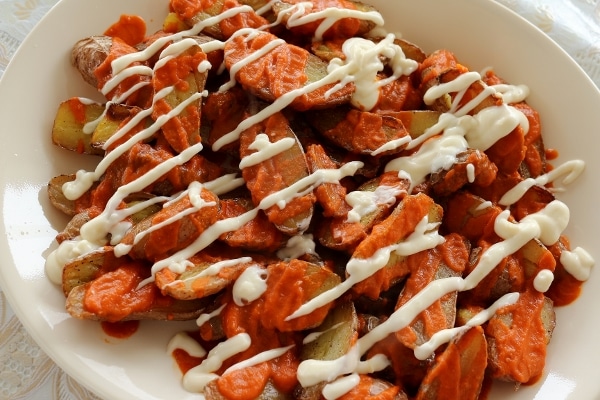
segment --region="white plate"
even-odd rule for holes
[[[93,91],[83,83],[69,64],[70,47],[78,39],[101,32],[124,12],[143,15],[154,29],[158,27],[167,11],[167,0],[62,0],[37,26],[19,49],[0,82],[0,118],[3,136],[0,148],[0,175],[2,222],[0,228],[0,282],[15,312],[36,341],[66,372],[103,397],[110,399],[174,399],[199,398],[182,390],[179,375],[165,349],[173,333],[195,324],[142,323],[140,331],[129,340],[108,339],[96,323],[73,320],[65,311],[63,295],[44,275],[44,259],[56,233],[67,221],[49,205],[44,187],[52,176],[91,166],[92,160],[54,148],[50,140],[50,130],[58,102],[73,96],[93,96]],[[599,261],[600,251],[595,241],[600,218],[596,208],[600,192],[594,178],[600,171],[597,132],[600,126],[600,93],[573,61],[538,30],[511,12],[491,1],[473,0],[373,0],[386,18],[388,30],[402,32],[404,37],[419,44],[428,51],[443,47],[453,50],[463,62],[477,70],[490,66],[512,83],[528,85],[531,89],[530,103],[541,112],[547,145],[560,150],[560,161],[579,157],[587,162],[587,171],[560,198],[571,207],[571,222],[567,231],[574,245],[584,247]],[[491,399],[534,399],[600,399],[598,372],[600,317],[593,306],[600,303],[600,274],[595,273],[585,287],[577,304],[559,310],[556,331],[548,352],[546,373],[536,385],[522,388],[515,394],[511,386],[496,385]]]

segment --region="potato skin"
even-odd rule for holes
[[[98,82],[94,73],[96,69],[108,56],[112,43],[112,38],[104,35],[96,35],[78,41],[73,47],[71,55],[71,63],[79,72],[85,81],[97,89],[98,86]]]

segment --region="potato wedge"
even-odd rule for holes
[[[73,47],[71,57],[71,63],[79,72],[85,81],[95,88],[98,88],[98,81],[94,72],[106,59],[109,55],[113,40],[111,37],[99,35],[89,37],[78,41]]]
[[[114,319],[113,317],[88,311],[85,307],[85,301],[86,291],[90,283],[74,287],[69,293],[67,300],[67,310],[72,317],[81,319],[114,322],[118,321],[139,320],[149,320],[180,321],[193,320],[202,314],[203,310],[210,302],[210,298],[200,299],[189,301],[183,301],[164,298],[158,301],[147,309],[143,310],[138,310],[118,319]]]
[[[81,256],[66,264],[62,273],[62,289],[66,298],[74,287],[83,285],[92,281],[96,278],[103,272],[107,272],[116,267],[116,258],[112,247],[107,246],[96,251]]]
[[[290,127],[288,121],[282,113],[276,113],[263,122],[243,132],[240,138],[240,152],[241,160],[240,165],[246,185],[252,196],[253,201],[256,207],[268,196],[292,186],[297,182],[308,176],[309,171],[302,147]],[[300,234],[308,229],[314,210],[315,196],[311,193],[291,198],[282,198],[284,205],[278,204],[270,206],[264,210],[269,220],[282,232],[288,235]],[[278,143],[282,148],[268,159],[264,159],[264,151]]]
[[[196,208],[188,195],[184,196],[162,208],[160,211],[145,218],[138,223],[132,226],[122,239],[121,243],[130,247],[128,254],[133,258],[154,261],[172,254],[178,250],[186,247],[194,241],[203,231],[217,220],[218,210],[218,197],[205,188],[201,188],[198,201],[201,206]]]
[[[431,174],[428,183],[432,187],[433,191],[436,195],[443,196],[458,192],[464,185],[471,184],[484,187],[490,185],[496,178],[498,169],[494,163],[492,163],[485,153],[478,150],[468,149],[456,155],[456,161],[449,169],[437,171]]]
[[[207,7],[202,3],[198,3],[191,8],[188,1],[170,1],[171,11],[175,13],[179,20],[183,21],[187,26],[191,27],[197,24],[204,24],[202,32],[217,39],[222,40],[229,38],[235,31],[245,28],[257,28],[269,24],[266,20],[251,9],[247,12],[237,14],[222,21],[218,20],[211,23],[204,22],[218,16],[230,8],[239,6],[248,2],[242,1],[229,1],[226,9],[226,0],[217,0],[210,2]]]
[[[260,251],[273,252],[280,248],[285,243],[286,238],[280,230],[272,223],[268,219],[262,211],[259,211],[256,217],[238,229],[222,234],[219,239],[233,248],[238,248],[250,251]],[[230,199],[220,199],[220,206],[219,219],[235,218],[254,209],[254,204],[250,198],[237,197]]]
[[[177,154],[178,153],[195,144],[200,142],[200,114],[202,99],[199,94],[203,92],[207,77],[207,71],[200,68],[201,64],[208,60],[205,54],[198,45],[187,47],[189,48],[155,69],[152,79],[152,84],[155,94],[171,85],[174,89],[164,97],[154,101],[153,107],[152,118],[156,120],[177,108],[183,106],[183,110],[174,117],[170,119],[162,125],[161,130],[162,135]]]
[[[319,360],[333,360],[341,357],[348,353],[353,344],[355,343],[358,337],[358,318],[352,302],[343,302],[336,306],[329,314],[322,324],[306,337],[303,344],[300,355],[300,360],[306,360],[310,359]],[[323,386],[327,383],[323,382],[314,386],[306,387],[298,387],[296,391],[297,398],[303,400],[320,400]]]
[[[102,116],[105,106],[101,104],[88,102],[78,98],[72,98],[60,103],[54,121],[52,129],[52,140],[54,144],[63,148],[83,154],[102,155],[103,150],[92,146],[92,130],[86,131],[89,125]]]
[[[256,399],[257,400],[289,400],[292,398],[290,396],[276,387],[270,378],[266,383],[266,384],[262,391]],[[228,400],[229,398],[220,393],[217,382],[218,381],[214,380],[209,382],[204,389],[203,394],[206,400]]]
[[[157,285],[163,293],[167,294],[174,298],[182,300],[190,300],[209,296],[218,293],[233,283],[247,267],[253,266],[261,268],[262,266],[250,259],[229,260],[213,261],[203,260],[201,256],[197,256],[190,260],[191,264],[186,267],[185,271],[179,274],[174,272],[167,268],[157,272],[155,277]]]
[[[489,322],[485,330],[488,341],[489,364],[491,376],[497,379],[518,383],[526,383],[536,379],[542,374],[545,363],[545,357],[539,357],[546,353],[546,348],[551,338],[555,323],[555,315],[552,301],[540,293],[534,290],[528,290],[520,294],[518,301],[512,305],[501,308]]]
[[[464,400],[477,400],[482,388],[487,362],[487,345],[482,327],[473,327],[453,340],[442,353],[437,356],[434,363],[430,368],[420,387],[415,400],[439,400],[453,398]]]
[[[107,140],[111,138],[127,120],[131,118],[136,113],[140,111],[140,108],[124,105],[125,104],[110,103],[105,112],[100,118],[91,136],[91,146],[99,152],[104,152],[103,148]]]
[[[374,226],[385,219],[392,211],[397,203],[406,195],[409,182],[398,177],[396,173],[390,172],[381,175],[364,183],[355,191],[351,192],[345,196],[344,201],[349,207],[352,202],[352,208],[342,215],[321,222],[316,233],[318,239],[321,244],[331,249],[353,252],[355,248],[370,232]],[[372,202],[375,206],[367,209],[360,207],[366,201]]]
[[[326,82],[328,64],[306,50],[302,48],[280,40],[270,33],[263,32],[249,37],[241,34],[226,43],[225,50],[225,65],[243,87],[251,93],[268,102],[272,102],[287,94],[298,93],[291,102],[290,107],[299,110],[326,108],[349,102],[354,89],[354,84],[347,84],[338,90],[327,92],[340,82]],[[247,58],[257,55],[259,59],[251,60]],[[304,92],[297,91],[307,87],[311,89]]]
[[[48,196],[51,203],[55,208],[67,215],[72,217],[78,213],[76,208],[75,201],[67,199],[64,195],[62,187],[66,182],[72,182],[75,178],[75,174],[61,175],[51,178],[47,186]]]
[[[293,11],[296,18],[299,10],[294,6],[297,2],[290,2],[282,0],[274,3],[272,7],[275,14],[287,27],[294,35],[302,35],[312,40],[318,33],[318,39],[327,38],[348,38],[356,36],[363,36],[377,26],[377,19],[376,15],[369,15],[368,12],[373,12],[377,11],[374,7],[354,0],[344,1],[313,1],[312,8],[305,10],[304,16],[332,7],[359,11],[363,13],[361,18],[355,17],[343,18],[337,21],[324,32],[319,31],[321,19],[313,22],[298,24],[294,23],[289,19]]]
[[[332,110],[315,111],[309,115],[309,120],[316,130],[328,140],[346,150],[353,153],[377,156],[397,154],[406,147],[410,140],[409,132],[400,119],[396,118],[394,114],[382,114],[358,110],[353,108],[345,107],[340,107]]]
[[[461,276],[467,264],[469,255],[469,244],[460,235],[452,234],[445,238],[445,242],[434,249],[415,254],[407,257],[407,262],[411,267],[411,273],[398,299],[397,308],[405,304],[418,292],[435,280]],[[409,325],[396,333],[398,340],[408,347],[413,348],[427,342],[436,332],[454,327],[455,323],[458,292],[454,291],[443,296],[418,315]],[[449,259],[442,255],[452,251],[457,256]]]

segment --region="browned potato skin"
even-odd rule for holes
[[[74,287],[83,285],[94,280],[103,270],[108,271],[107,267],[114,262],[116,258],[111,247],[105,247],[103,249],[87,254],[68,263],[64,266],[62,274],[62,289],[66,298]]]
[[[108,57],[112,43],[112,38],[108,36],[100,35],[88,37],[77,42],[72,49],[71,58],[71,62],[77,69],[85,81],[95,88],[98,88],[98,82],[94,72],[99,65]]]
[[[56,239],[59,244],[66,240],[70,240],[75,238],[79,236],[81,227],[91,219],[90,215],[89,210],[85,210],[73,216],[64,229],[56,235]]]
[[[138,107],[133,107],[122,104],[112,103],[107,107],[106,112],[99,122],[91,136],[91,146],[103,154],[104,152],[103,147],[108,139],[110,139],[119,129],[126,120],[130,118],[136,113],[140,111]]]
[[[49,182],[47,187],[49,199],[52,205],[57,209],[65,214],[69,216],[73,216],[77,214],[75,202],[66,198],[63,193],[62,188],[63,184],[72,181],[76,178],[74,174],[70,174],[68,175],[60,175],[52,178]]]

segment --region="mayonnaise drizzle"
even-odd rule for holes
[[[585,167],[585,163],[580,160],[571,160],[564,163],[545,174],[539,176],[535,178],[528,178],[520,182],[505,193],[499,201],[500,205],[509,206],[515,203],[532,187],[536,185],[543,186],[552,182],[561,184],[554,187],[551,190],[558,191],[564,190],[564,186],[569,184],[575,181],[583,171]]]
[[[321,332],[313,332],[309,334],[304,338],[302,342],[303,344],[307,344],[312,342],[316,340],[320,337],[328,332],[336,330],[336,329],[344,324],[344,322],[340,322]]]
[[[267,270],[256,265],[254,265],[245,269],[235,282],[232,289],[233,298],[236,305],[243,306],[256,300],[261,297],[262,294],[266,292],[267,288],[266,281],[268,274]]]
[[[207,357],[203,360],[201,364],[191,369],[183,375],[183,385],[185,389],[191,392],[201,392],[208,383],[219,377],[215,372],[220,368],[225,360],[248,349],[251,344],[250,336],[246,333],[240,333],[218,344],[209,352]]]
[[[296,140],[290,137],[284,138],[272,143],[269,139],[268,135],[262,133],[257,135],[255,139],[248,147],[251,150],[256,150],[255,152],[243,157],[238,167],[241,169],[256,165],[269,159],[291,148],[296,144]]]
[[[178,349],[184,350],[188,354],[193,357],[197,357],[200,358],[206,356],[207,352],[197,341],[184,332],[180,332],[175,335],[169,342],[167,346],[167,350],[168,354],[172,354],[172,352]]]
[[[226,304],[221,305],[221,306],[209,313],[204,313],[199,316],[196,320],[196,325],[200,327],[201,326],[212,319],[213,318],[219,316],[227,304]]]
[[[496,301],[489,307],[481,311],[470,319],[464,326],[457,327],[441,330],[432,335],[432,337],[426,342],[416,347],[414,351],[415,357],[420,360],[424,360],[430,357],[437,348],[444,344],[449,342],[473,327],[481,325],[493,317],[500,308],[510,305],[515,304],[519,298],[519,293],[514,292],[506,294]]]
[[[352,208],[348,213],[347,222],[358,222],[365,216],[375,211],[380,205],[392,205],[396,203],[396,199],[404,190],[394,187],[382,185],[377,187],[374,191],[352,191],[346,195],[345,200]]]
[[[283,260],[289,260],[298,258],[304,255],[316,255],[316,245],[313,239],[313,234],[302,234],[300,235],[295,235],[288,239],[286,246],[282,248],[277,251],[277,257]]]
[[[288,187],[280,191],[267,196],[261,201],[258,207],[234,218],[229,218],[217,221],[200,234],[196,240],[187,247],[164,259],[157,261],[152,267],[152,271],[153,275],[158,271],[173,264],[176,265],[188,259],[205,248],[217,239],[221,234],[241,228],[245,224],[255,218],[259,210],[264,210],[275,205],[282,200],[288,201],[296,197],[312,191],[315,187],[323,183],[330,182],[336,182],[347,176],[353,175],[363,164],[362,162],[350,162],[337,169],[325,170],[327,169],[318,170]],[[145,284],[153,280],[152,276],[142,283]]]
[[[561,263],[567,272],[569,272],[572,276],[581,281],[586,281],[590,277],[591,270],[594,265],[594,260],[589,253],[580,247],[577,247],[571,251],[563,250],[560,257]]]
[[[484,88],[480,94],[466,104],[459,108],[459,104],[470,85],[481,80],[481,74],[472,71],[460,75],[454,80],[433,86],[426,91],[424,98],[425,104],[431,104],[439,98],[453,92],[457,93],[448,112],[444,113],[439,117],[438,122],[429,128],[421,135],[408,144],[407,149],[418,149],[412,154],[399,157],[390,161],[385,167],[385,171],[401,171],[411,180],[411,190],[426,179],[429,174],[442,170],[448,170],[456,163],[457,155],[469,148],[476,149],[484,151],[519,126],[527,133],[530,124],[524,114],[515,108],[506,104],[487,107],[472,116],[468,115],[482,100],[488,96],[496,94],[496,90],[492,86],[488,86],[481,82]],[[474,179],[474,169],[468,179]]]
[[[233,365],[224,371],[223,375],[238,370],[253,366],[279,357],[283,355],[288,351],[294,347],[294,345],[290,345],[285,347],[277,348],[265,351],[258,354],[245,360]]]
[[[333,26],[338,21],[345,18],[353,18],[372,22],[379,26],[383,25],[384,22],[381,14],[375,11],[364,11],[333,7],[324,9],[319,11],[312,12],[313,3],[309,2],[301,2],[294,5],[288,9],[282,12],[290,15],[289,16],[286,24],[288,28],[292,28],[311,23],[317,21],[322,20],[315,32],[313,41],[321,41],[325,32]]]
[[[409,75],[417,69],[418,65],[416,61],[406,58],[400,46],[394,44],[394,35],[390,34],[376,44],[370,40],[356,37],[346,40],[342,46],[342,51],[345,56],[345,61],[337,58],[330,61],[328,68],[329,74],[338,74],[341,69],[345,75],[341,77],[339,86],[352,82],[355,84],[355,90],[352,97],[351,104],[360,109],[371,110],[377,103],[379,99],[379,88],[404,75]],[[376,75],[384,70],[386,63],[392,68],[392,75],[386,79],[378,80]]]

